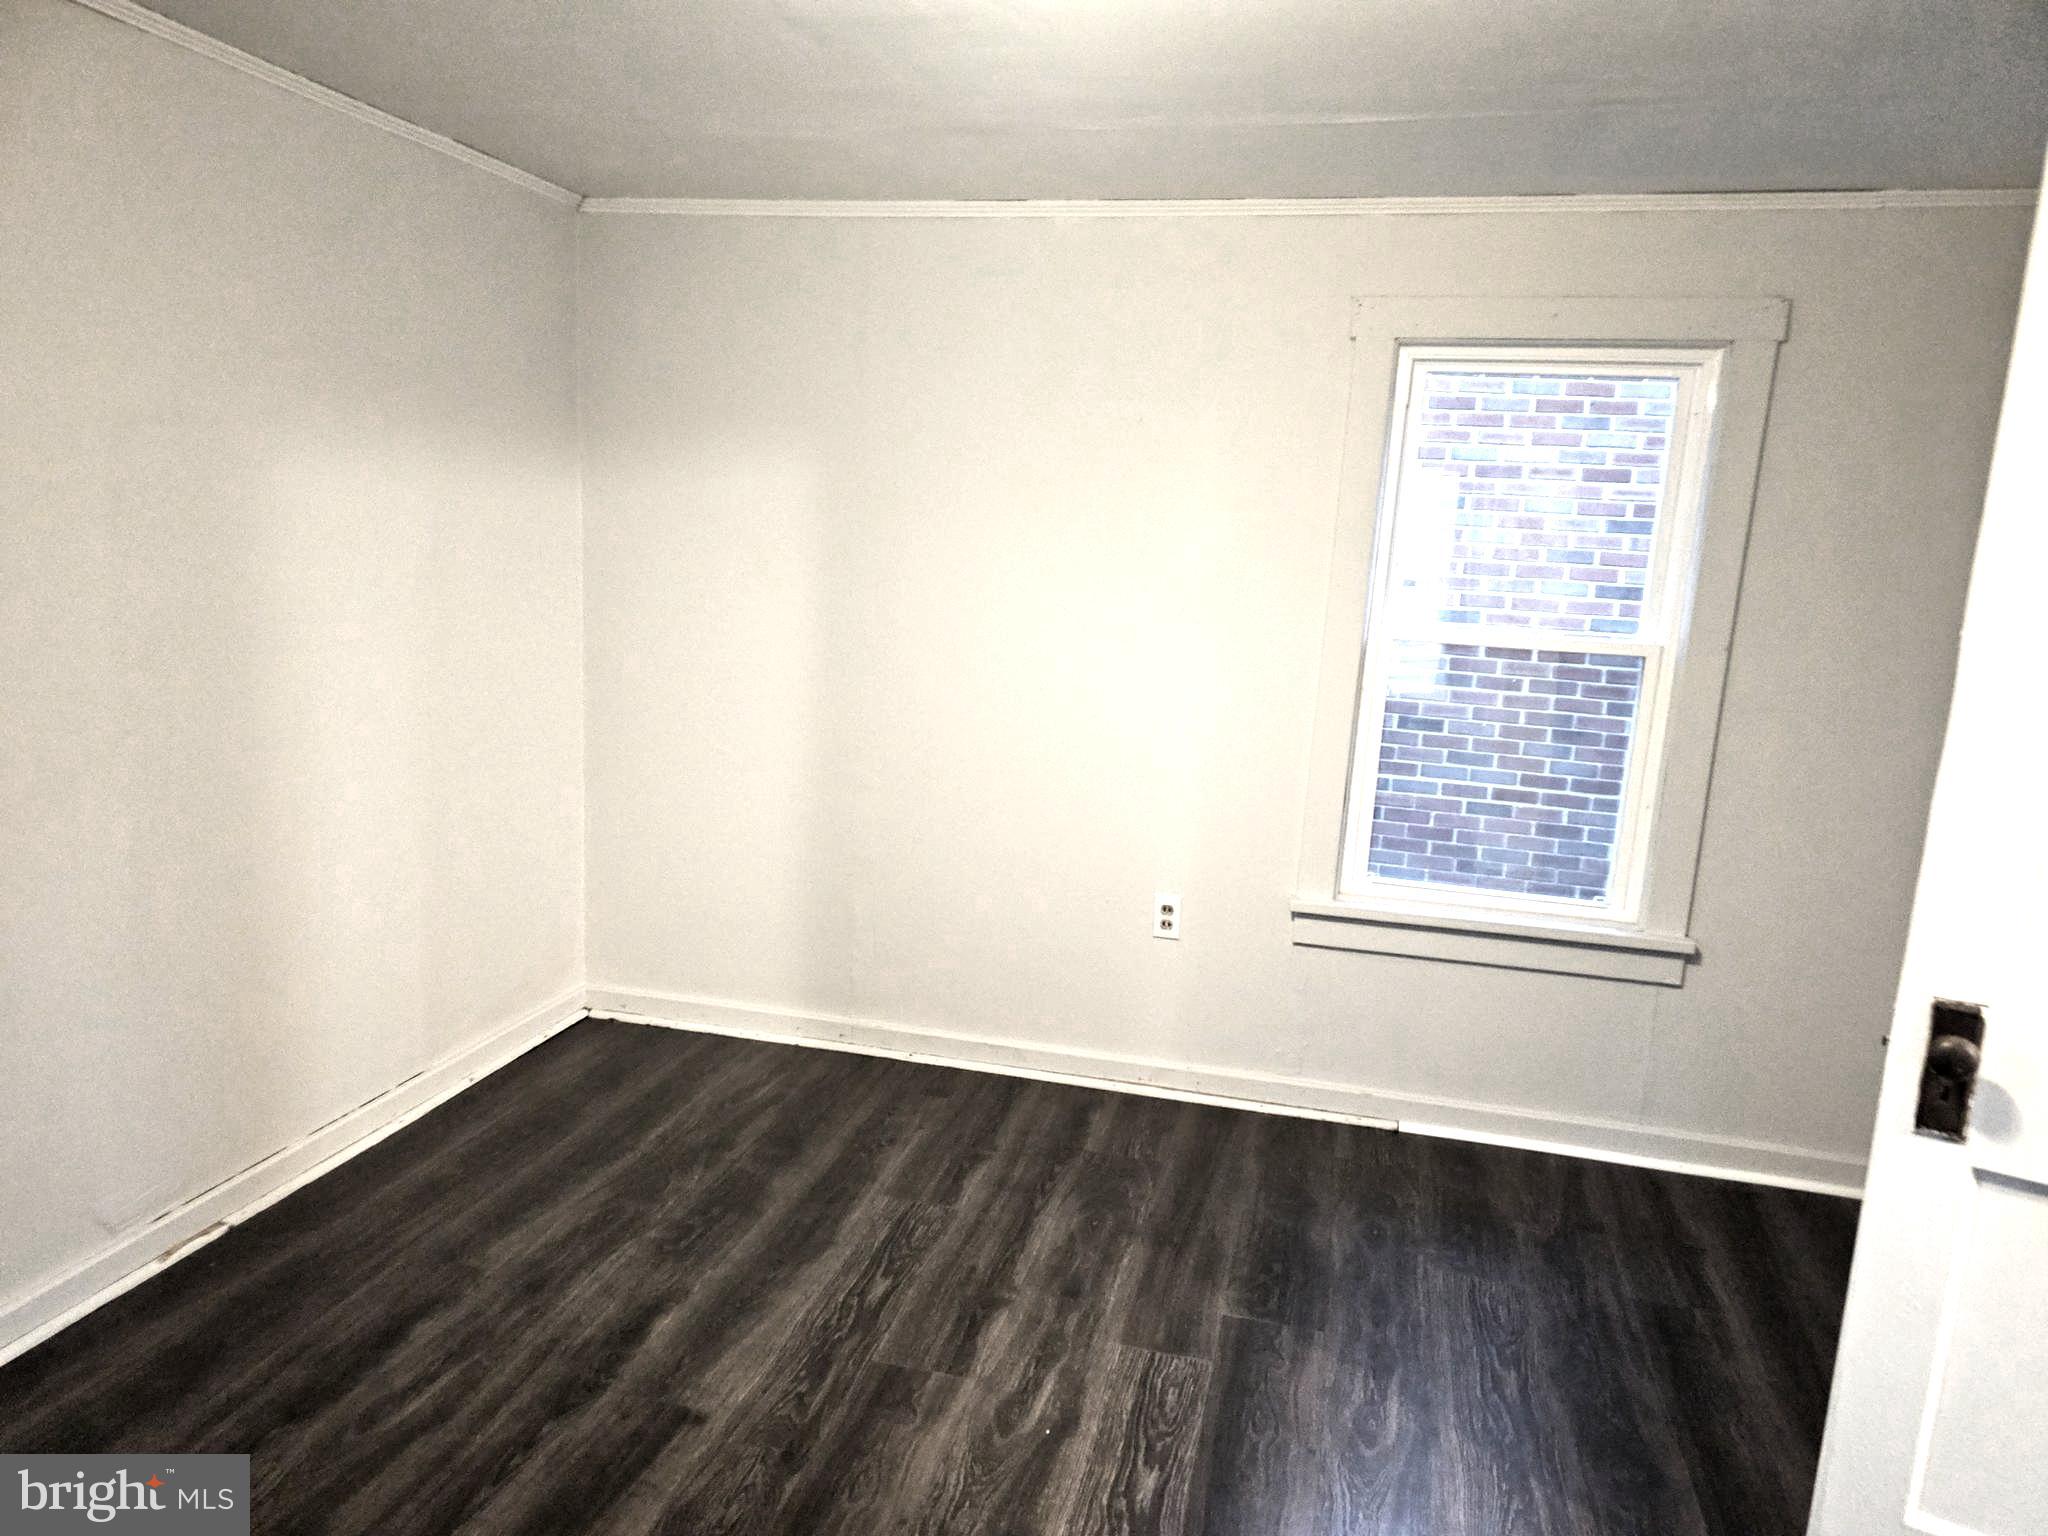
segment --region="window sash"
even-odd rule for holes
[[[1385,459],[1374,521],[1362,661],[1341,836],[1336,895],[1389,907],[1574,917],[1640,928],[1673,684],[1689,625],[1704,508],[1705,473],[1723,349],[1670,346],[1591,347],[1563,345],[1497,346],[1461,344],[1400,345],[1385,437]],[[1637,632],[1631,635],[1572,631],[1509,623],[1374,622],[1391,613],[1401,487],[1415,466],[1410,408],[1418,373],[1442,362],[1512,371],[1529,366],[1679,380]],[[1403,642],[1641,656],[1643,665],[1604,900],[1547,896],[1376,875],[1368,867],[1392,657]]]

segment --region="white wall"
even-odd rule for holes
[[[848,1033],[847,1017],[951,1033],[962,1056],[1057,1054],[1110,1076],[1202,1075],[1281,1098],[1814,1176],[1852,1177],[1865,1140],[2024,239],[2024,210],[1242,219],[786,220],[596,216],[581,220],[590,523],[581,560],[571,329],[577,220],[525,191],[60,0],[0,0],[0,916],[0,1314],[211,1186],[581,984],[583,751],[589,729],[590,980],[685,1016],[662,992],[788,1011],[788,1029]],[[1344,409],[1346,296],[1356,291],[1649,290],[1793,298],[1695,917],[1706,959],[1682,991],[1292,948],[1287,927]],[[1145,934],[1154,889],[1185,893],[1189,936],[1170,946]]]
[[[573,216],[529,192],[61,0],[0,0],[0,1037],[0,1310],[183,1201],[580,982],[580,601],[572,355]]]
[[[1858,1177],[1934,763],[2027,225],[2023,208],[958,220],[592,215],[580,220],[586,514],[589,969],[593,988],[674,1016],[742,1018],[646,994],[732,1000],[793,1014],[780,1028],[847,1034],[842,1017],[1150,1061],[1097,1063],[1109,1075],[1281,1074],[1268,1096],[1826,1180]],[[1358,292],[1776,294],[1791,298],[1694,910],[1704,957],[1681,990],[1290,947],[1287,905],[1296,859],[1345,404],[1347,295]],[[1184,894],[1187,937],[1174,945],[1147,936],[1154,890]]]

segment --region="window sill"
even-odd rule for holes
[[[1292,903],[1292,940],[1297,945],[1399,955],[1430,960],[1579,975],[1665,986],[1682,986],[1687,962],[1698,955],[1698,945],[1683,935],[1652,934],[1565,920],[1520,920],[1299,898]]]

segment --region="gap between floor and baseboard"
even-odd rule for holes
[[[1576,1156],[1675,1172],[1858,1198],[1863,1175],[1862,1161],[1778,1144],[1666,1131],[1613,1121],[1552,1115],[1254,1071],[1198,1067],[1128,1056],[831,1015],[813,1015],[710,998],[595,985],[585,995],[593,1016],[811,1047],[843,1050],[961,1068],[1297,1116],[1328,1119],[1409,1133]]]
[[[361,1153],[587,1015],[582,987],[566,990],[483,1038],[311,1131],[232,1176],[171,1207],[93,1257],[28,1292],[0,1303],[0,1365],[10,1360],[147,1279],[202,1248],[281,1199]]]

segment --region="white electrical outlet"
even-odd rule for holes
[[[1158,893],[1155,898],[1152,933],[1155,938],[1177,940],[1181,937],[1182,921],[1182,903],[1178,894]]]

